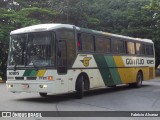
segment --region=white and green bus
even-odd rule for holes
[[[135,38],[119,35],[109,33],[105,32],[82,28],[73,25],[63,24],[39,24],[41,25],[36,25],[22,28],[17,30],[12,31],[10,34],[10,44],[8,61],[7,72],[7,85],[8,91],[15,92],[33,92],[38,93],[42,96],[45,96],[50,93],[53,94],[58,94],[76,92],[77,98],[82,98],[84,91],[86,91],[99,88],[110,87],[122,84],[128,84],[133,87],[141,87],[143,81],[153,79],[155,76],[155,63],[154,44],[152,40],[146,39]]]

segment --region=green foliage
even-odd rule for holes
[[[152,33],[151,31],[152,35],[152,40],[153,38],[155,44],[155,48],[156,52],[155,50],[156,58],[156,65],[157,67],[160,63],[160,51],[159,53],[160,49],[160,1],[158,0],[150,0],[150,4],[145,6],[144,9],[145,9],[151,14],[152,24]]]
[[[156,67],[160,62],[160,53],[157,51],[160,51],[160,1],[158,0],[13,0],[3,0],[0,5],[0,43],[4,45],[4,44],[8,43],[9,39],[9,34],[12,30],[31,25],[42,23],[62,23],[73,24],[82,27],[103,31],[135,37],[142,38],[148,38],[154,40],[155,44],[156,52]],[[2,70],[2,64],[6,66],[6,62],[0,58],[0,65]],[[4,51],[8,51],[0,49],[0,56],[6,55]]]
[[[4,80],[6,76],[6,63],[8,54],[9,36],[9,35],[12,30],[27,26],[41,23],[54,22],[58,20],[57,18],[59,17],[59,13],[53,10],[42,8],[33,7],[31,8],[25,8],[19,11],[3,9],[0,9],[0,49],[0,56],[4,56],[2,57],[0,57],[0,77],[1,75]]]

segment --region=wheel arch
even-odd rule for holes
[[[141,69],[137,72],[138,73],[136,74],[141,73],[142,77],[142,82],[144,79],[143,70]]]
[[[85,89],[88,90],[89,90],[90,86],[90,81],[87,73],[83,72],[79,74],[76,80],[75,89],[76,90],[77,90],[78,82],[79,78],[82,76],[84,77],[84,81]]]

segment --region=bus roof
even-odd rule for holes
[[[96,34],[104,35],[112,37],[122,38],[123,39],[134,40],[144,42],[153,43],[153,41],[149,39],[147,39],[135,38],[121,35],[109,33],[107,32],[98,31],[90,29],[82,28],[74,26],[74,25],[66,24],[38,24],[40,25],[35,25],[22,28],[12,31],[11,31],[10,35],[19,34],[34,32],[48,31],[56,29],[64,28],[69,29],[74,29],[74,27],[77,29],[75,30],[77,30],[90,33],[93,34],[93,33]]]
[[[11,32],[10,34],[13,35],[14,34],[18,34],[25,33],[34,32],[47,31],[56,29],[61,28],[68,28],[73,29],[73,25],[65,24],[38,24],[40,25],[35,25],[22,28],[12,31]]]

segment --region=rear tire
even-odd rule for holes
[[[138,72],[137,76],[136,81],[135,87],[138,88],[140,88],[142,86],[143,76],[141,72]]]
[[[47,95],[47,93],[40,93],[38,94],[42,97],[46,97]]]
[[[142,72],[138,72],[137,75],[136,79],[136,83],[134,83],[128,84],[132,87],[139,88],[142,86],[143,76]]]

